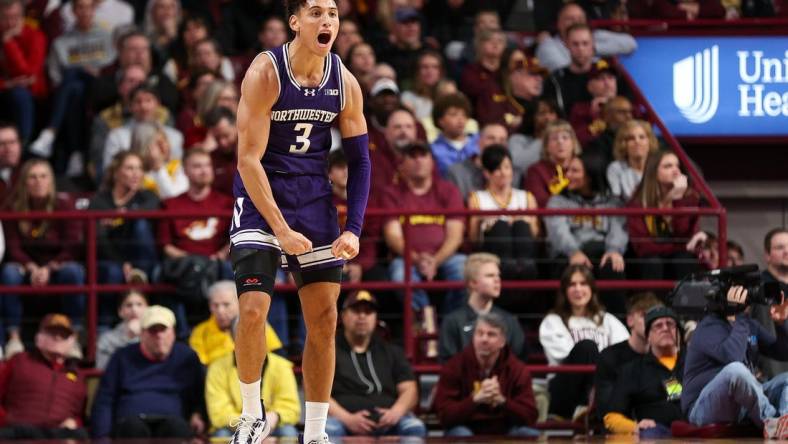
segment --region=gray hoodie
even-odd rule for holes
[[[628,234],[624,228],[625,217],[619,216],[551,216],[544,218],[551,257],[568,256],[581,249],[584,244],[591,241],[605,241],[605,251],[613,251],[624,254],[628,241]],[[618,208],[622,206],[621,201],[615,197],[599,194],[590,199],[584,198],[577,193],[566,192],[552,196],[547,203],[547,208],[566,209],[611,208]]]

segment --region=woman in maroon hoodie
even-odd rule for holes
[[[565,189],[569,182],[565,175],[570,161],[581,153],[581,147],[573,129],[569,123],[563,120],[558,120],[549,124],[545,130],[543,138],[543,148],[542,159],[528,168],[523,183],[523,188],[533,194],[540,208],[544,208],[551,196],[559,194]]]
[[[532,389],[530,374],[523,363],[511,353],[506,343],[506,324],[501,315],[494,313],[479,314],[475,324],[472,342],[443,366],[436,392],[435,407],[441,423],[447,429],[446,436],[503,435],[526,437],[536,437],[540,433],[531,427],[536,421],[538,414]]]
[[[7,260],[0,273],[0,282],[4,285],[21,285],[28,283],[33,286],[62,285],[82,285],[85,281],[85,272],[83,266],[75,261],[77,252],[75,247],[83,243],[82,221],[73,219],[38,219],[28,220],[7,221],[3,224],[7,245]],[[34,211],[54,212],[74,209],[71,201],[57,196],[52,168],[45,160],[31,159],[22,166],[19,180],[6,208],[16,213]],[[18,294],[4,294],[0,299],[2,320],[9,335],[9,345],[22,346],[13,342],[19,340],[19,328],[22,312],[22,306]],[[72,320],[81,320],[84,313],[84,295],[69,294],[61,297],[62,309]]]
[[[627,221],[630,243],[635,254],[640,274],[642,279],[678,279],[698,269],[698,261],[694,254],[687,251],[687,243],[699,230],[699,219],[697,215],[666,216],[645,215],[647,216],[629,216]],[[688,185],[687,176],[681,172],[679,160],[675,154],[668,150],[649,154],[643,173],[643,178],[628,206],[632,208],[664,208],[697,207],[699,203],[699,194]]]

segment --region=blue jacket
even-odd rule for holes
[[[683,413],[687,415],[703,389],[725,365],[735,362],[742,362],[751,369],[755,368],[759,354],[782,360],[788,360],[788,322],[777,328],[776,337],[767,331],[758,323],[745,314],[739,314],[733,323],[712,313],[701,320],[689,343],[685,365],[681,404]]]
[[[478,142],[479,134],[468,135],[465,144],[461,150],[457,150],[442,133],[441,133],[431,145],[432,154],[441,176],[445,178],[451,165],[458,162],[468,159],[479,153]]]
[[[92,409],[91,419],[93,436],[97,438],[110,436],[116,419],[143,414],[187,417],[194,412],[202,412],[204,404],[204,375],[203,368],[195,352],[184,344],[176,342],[170,354],[165,360],[156,362],[150,360],[143,355],[139,344],[135,343],[118,350],[113,354],[101,379]]]

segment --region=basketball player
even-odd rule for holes
[[[266,417],[261,400],[260,379],[266,349],[264,329],[277,268],[280,263],[292,272],[297,285],[307,331],[302,367],[306,404],[303,444],[328,444],[325,428],[335,364],[336,303],[340,289],[342,264],[358,254],[360,234],[368,195],[370,175],[367,130],[363,112],[362,93],[357,81],[330,50],[340,25],[335,0],[286,0],[290,28],[296,33],[293,41],[257,56],[245,75],[238,112],[238,169],[233,188],[235,203],[231,232],[231,254],[240,301],[240,316],[235,349],[243,403],[243,409],[231,444],[259,444],[268,434],[278,418]],[[327,171],[327,156],[331,143],[330,129],[337,118],[349,166],[347,223],[345,231],[340,234]]]

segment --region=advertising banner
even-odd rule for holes
[[[672,133],[679,136],[773,136],[788,135],[788,36],[733,37],[705,37],[637,37],[638,48],[633,54],[619,58]]]

